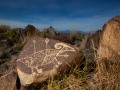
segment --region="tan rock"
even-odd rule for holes
[[[115,56],[120,55],[120,16],[117,16],[113,18],[106,23],[103,27],[103,33],[102,38],[100,42],[100,45],[98,50],[98,54],[100,58],[104,58],[117,57]]]
[[[31,39],[24,47],[17,60],[17,69],[18,75],[20,79],[21,84],[24,86],[26,86],[36,82],[38,82],[40,83],[58,74],[62,71],[66,69],[66,67],[70,67],[71,64],[80,62],[81,57],[82,59],[83,54],[76,48],[70,45],[59,41],[46,38],[40,38],[36,37],[32,39]]]
[[[16,84],[17,76],[16,72],[12,71],[11,72],[5,75],[0,77],[0,90],[16,90]]]

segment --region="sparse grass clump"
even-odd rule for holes
[[[95,78],[97,82],[97,87],[98,85],[97,89],[100,90],[120,90],[120,60],[119,62],[120,58],[115,59],[117,58],[110,58],[112,59],[107,60],[109,59],[101,59],[99,60],[98,58],[97,65],[97,73],[95,74]]]
[[[86,77],[86,71],[84,70],[80,70],[78,66],[76,66],[73,70],[72,68],[69,74],[66,74],[64,71],[64,74],[60,76],[58,76],[60,77],[56,79],[54,78],[50,79],[48,82],[47,90],[86,90],[86,85],[85,81]]]

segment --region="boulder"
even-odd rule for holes
[[[30,84],[37,83],[41,83],[52,77],[61,74],[59,73],[63,71],[68,67],[72,67],[70,66],[74,63],[77,63],[81,61],[81,59],[83,56],[82,52],[80,51],[75,47],[69,44],[64,43],[59,41],[46,38],[35,37],[30,40],[26,44],[18,57],[17,61],[16,62],[18,75],[20,79],[21,84],[24,86],[29,86]]]
[[[56,29],[54,27],[50,26],[49,28],[43,30],[44,37],[49,37],[50,38],[54,36],[61,34],[59,33],[58,33]]]
[[[97,72],[93,75],[93,79],[91,79],[89,85],[88,83],[89,88],[93,90],[106,89],[106,86],[108,90],[119,90],[120,82],[119,84],[120,78],[120,49],[120,16],[116,16],[114,17],[107,22],[103,27],[101,41],[100,39],[99,47],[97,53],[99,57],[97,58],[96,62],[97,66],[96,68]]]
[[[17,76],[16,72],[12,71],[10,73],[6,74],[5,75],[0,77],[0,90],[16,90],[16,84]]]
[[[28,25],[25,29],[25,35],[28,36],[35,36],[36,34],[36,28],[32,25]]]
[[[120,16],[115,16],[117,17],[114,17],[106,23],[103,27],[103,32],[101,40],[99,46],[100,44],[98,51],[99,58],[106,58],[115,57],[120,55]]]

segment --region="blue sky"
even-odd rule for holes
[[[120,0],[0,0],[0,24],[5,24],[9,25],[13,27],[24,27],[28,24],[32,24],[41,29],[47,27],[52,26],[59,30],[77,29],[78,30],[84,31],[88,31],[92,30],[101,29],[105,22],[106,22],[111,18],[114,16],[119,15],[120,15]]]

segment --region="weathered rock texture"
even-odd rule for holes
[[[11,72],[5,75],[0,77],[0,90],[16,90],[16,84],[17,76],[16,72],[12,71]]]
[[[98,50],[98,54],[100,58],[104,58],[117,57],[115,56],[120,55],[120,16],[117,16],[113,18],[106,23],[103,27],[103,33],[102,38],[100,42],[100,45]]]
[[[17,69],[18,75],[20,79],[22,85],[25,86],[29,85],[35,82],[39,82],[40,83],[46,80],[47,79],[52,77],[58,74],[62,71],[66,69],[66,67],[71,65],[73,63],[78,63],[82,57],[83,56],[82,52],[81,52],[76,48],[70,45],[63,43],[59,41],[54,40],[46,38],[42,38],[36,37],[32,39],[24,46],[24,47],[22,51],[17,60]]]
[[[100,45],[98,49],[98,53],[99,57],[96,61],[97,66],[96,70],[98,71],[93,75],[93,79],[91,76],[91,80],[88,81],[88,86],[90,90],[101,90],[105,89],[110,90],[119,90],[120,82],[119,83],[120,79],[120,76],[119,78],[120,74],[120,16],[117,16],[115,17],[110,20],[103,26],[103,30],[102,37],[100,43]]]

